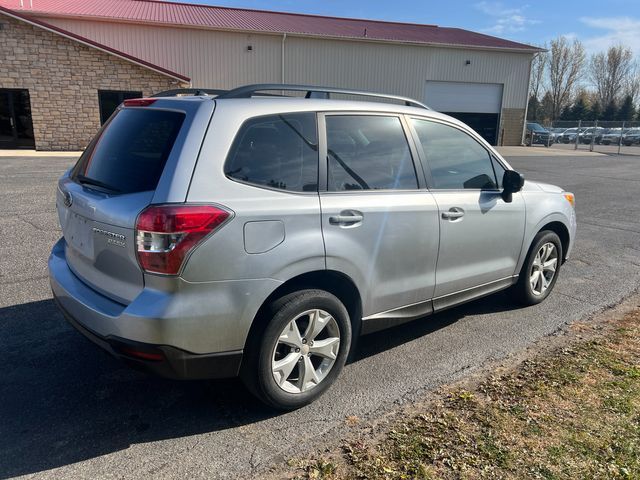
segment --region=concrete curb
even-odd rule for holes
[[[599,156],[605,156],[608,154],[597,152],[592,152],[579,149],[577,150],[571,150],[540,146],[529,147],[521,146],[505,146],[501,147],[496,147],[496,148],[500,154],[506,157],[511,156],[518,156],[522,157],[529,156],[543,157],[556,156],[571,156],[576,157]]]
[[[0,150],[0,158],[7,157],[74,157],[78,157],[84,152],[80,151],[47,151],[25,150]]]

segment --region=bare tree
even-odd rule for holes
[[[585,53],[582,44],[577,39],[570,43],[566,37],[561,36],[551,42],[549,61],[549,92],[551,96],[551,118],[556,119],[560,116],[562,109],[571,102],[574,92],[583,73],[583,69],[585,62]]]
[[[623,88],[623,97],[630,96],[634,103],[640,100],[640,69],[637,61],[633,66],[631,71],[627,79]]]
[[[589,66],[589,78],[595,87],[596,93],[602,105],[608,105],[619,100],[622,95],[625,88],[630,80],[634,69],[633,56],[631,49],[622,45],[610,47],[606,53],[602,52],[592,55]]]
[[[539,52],[533,57],[531,65],[531,71],[530,90],[529,94],[539,100],[541,96],[544,85],[545,76],[548,64],[548,52]],[[546,46],[541,47],[546,49]]]

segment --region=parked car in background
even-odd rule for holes
[[[583,130],[574,126],[573,128],[569,128],[564,131],[558,138],[558,143],[562,143],[567,144],[575,142],[577,135]]]
[[[551,138],[551,143],[559,143],[559,139],[564,132],[566,131],[566,128],[558,127],[552,127],[554,128],[549,128],[548,131],[550,132]]]
[[[588,127],[583,130],[578,134],[579,138],[579,142],[583,144],[591,144],[592,142],[595,144],[600,144],[603,136],[606,129],[602,127]]]
[[[529,146],[537,144],[548,146],[551,142],[551,136],[549,131],[537,123],[527,122],[525,140],[525,144]]]
[[[620,143],[621,138],[628,130],[622,131],[622,128],[610,128],[602,135],[601,144],[606,145],[612,145],[610,144],[616,145]]]
[[[622,141],[623,145],[628,146],[634,145],[636,144],[640,144],[640,129],[636,128],[628,130],[626,134],[623,134]]]

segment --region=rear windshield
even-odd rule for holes
[[[72,173],[72,179],[80,183],[103,188],[118,193],[132,193],[152,190],[156,188],[166,162],[185,117],[184,113],[143,108],[126,108],[117,113],[80,158]]]

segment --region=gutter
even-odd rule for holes
[[[530,95],[530,91],[532,79],[532,67],[533,61],[535,57],[542,54],[546,52],[546,50],[542,51],[534,54],[531,58],[529,62],[529,81],[527,84],[525,108],[524,119],[522,128],[521,139],[521,145],[525,144],[526,129],[528,112],[528,107]]]

